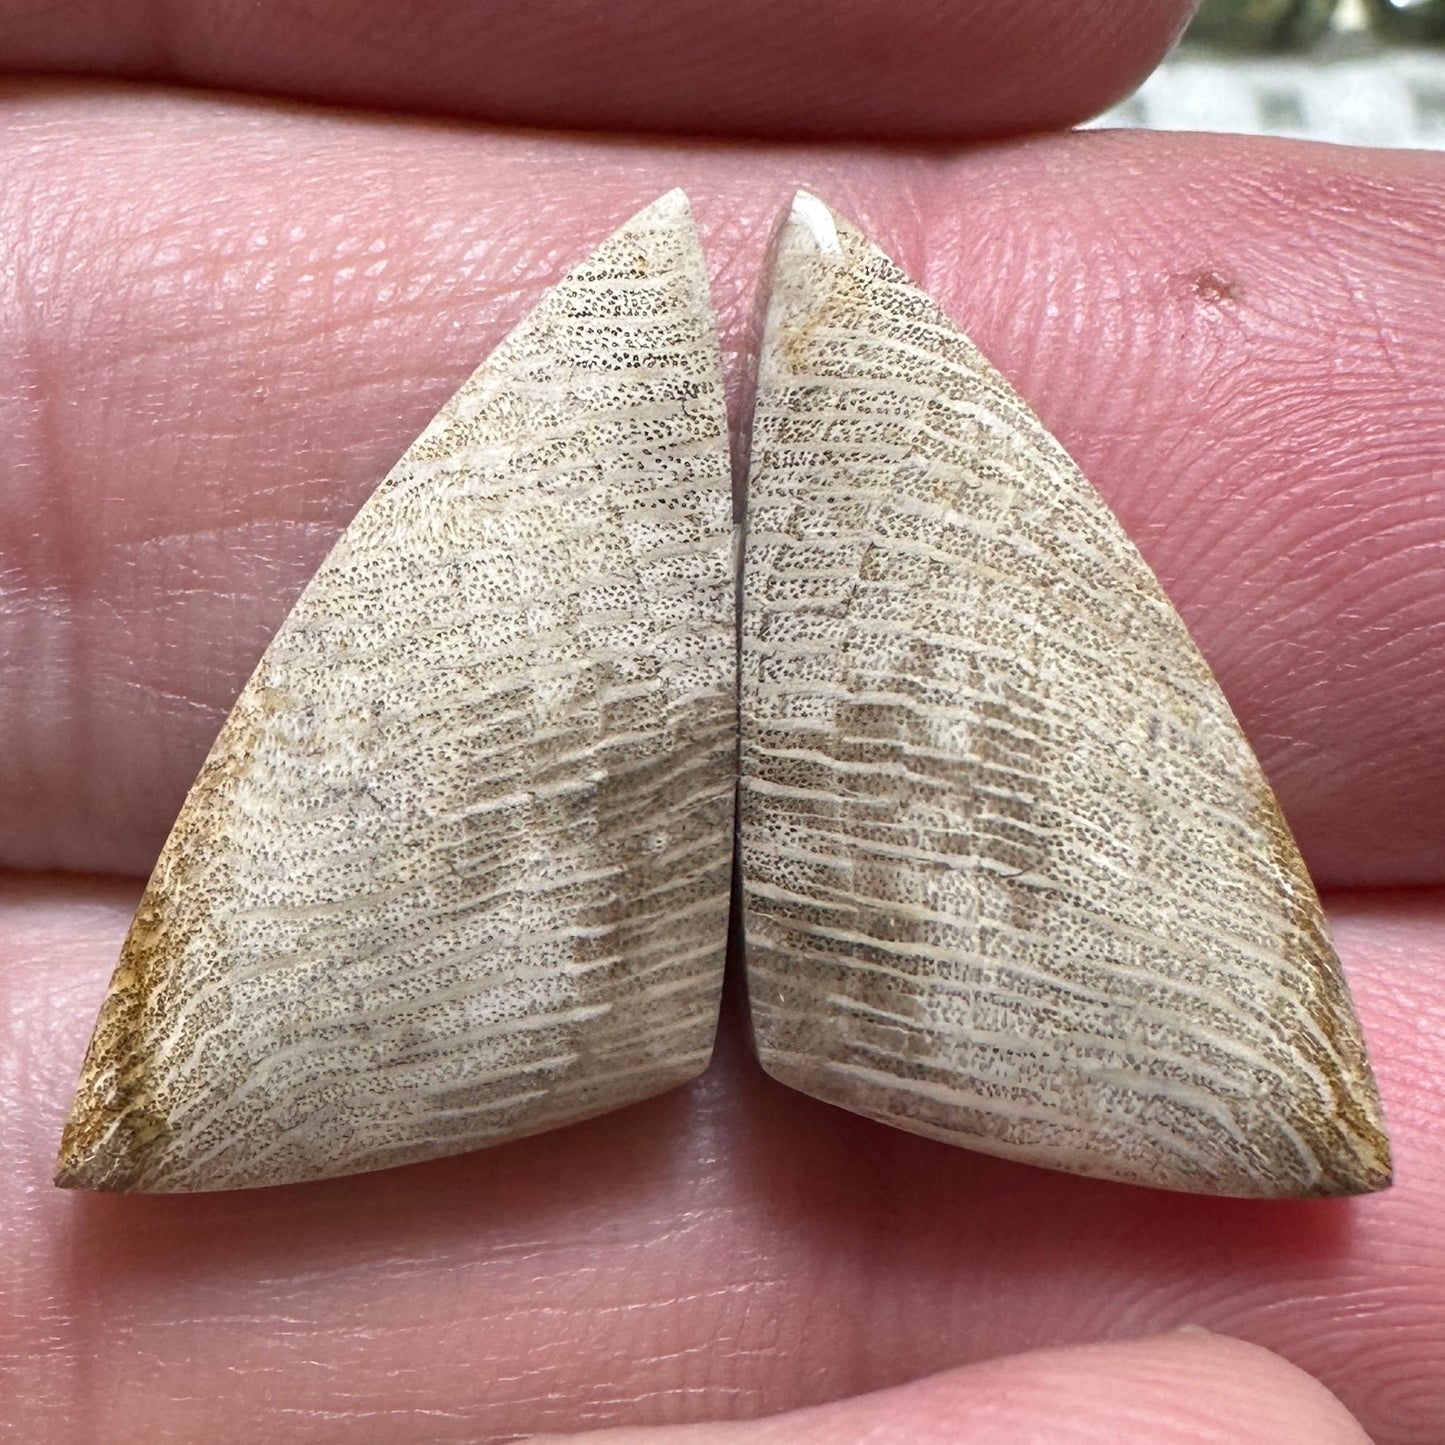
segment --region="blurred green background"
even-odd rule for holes
[[[1092,124],[1272,134],[1353,144],[1445,149],[1445,0],[1205,0],[1178,48],[1135,94]]]

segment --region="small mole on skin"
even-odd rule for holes
[[[1194,297],[1203,304],[1219,308],[1236,303],[1242,298],[1243,288],[1238,281],[1206,268],[1195,273],[1191,280],[1191,287]]]

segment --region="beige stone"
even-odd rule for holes
[[[357,514],[264,654],[194,784],[143,898],[101,1012],[62,1146],[56,1182],[68,1187],[146,1191],[206,1190],[319,1178],[449,1154],[582,1120],[681,1084],[705,1068],[713,1043],[727,927],[735,770],[735,630],[729,461],[718,349],[701,255],[685,198],[677,191],[639,214],[542,300],[450,401]]]
[[[812,197],[800,196],[779,240],[752,433],[742,626],[740,819],[749,996],[758,1054],[769,1074],[813,1096],[914,1132],[1029,1163],[1164,1188],[1248,1197],[1350,1194],[1386,1187],[1391,1170],[1380,1106],[1352,1005],[1316,895],[1270,789],[1217,684],[1159,585],[1097,493],[1008,383],[883,253]]]

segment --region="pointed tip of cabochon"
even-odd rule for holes
[[[675,187],[639,210],[622,226],[624,230],[650,223],[670,225],[692,221],[692,207],[687,193],[680,187]]]
[[[668,267],[677,266],[690,275],[695,287],[706,289],[706,265],[700,236],[689,197],[682,188],[674,188],[656,199],[621,223],[579,266],[584,271],[590,263],[600,262],[618,245],[630,252],[638,246],[651,252]],[[711,316],[711,299],[704,296],[704,302]],[[557,284],[564,285],[574,272]]]
[[[99,1167],[93,1158],[62,1149],[53,1173],[54,1187],[70,1190],[111,1193],[136,1191],[135,1175],[123,1171],[118,1175]]]
[[[821,255],[837,255],[841,253],[840,227],[847,224],[817,196],[800,188],[795,194],[787,223],[801,233],[800,239],[805,238],[811,242],[813,248]]]
[[[1288,1158],[1277,1161],[1278,1168],[1254,1158],[1237,1161],[1248,1183],[1214,1191],[1227,1196],[1252,1199],[1325,1199],[1363,1196],[1387,1190],[1393,1185],[1393,1162],[1383,1114],[1371,1083],[1348,1104],[1354,1117],[1349,1128],[1338,1130],[1333,1149],[1319,1154],[1317,1171],[1308,1179],[1290,1178]],[[1178,1184],[1166,1183],[1156,1186],[1197,1193],[1210,1192],[1187,1180]]]
[[[653,249],[660,245],[663,252],[674,258],[686,257],[685,266],[696,274],[700,274],[702,247],[689,198],[682,188],[673,188],[625,218],[557,282],[557,286],[564,286],[575,277],[577,270],[601,261],[617,245],[641,244]],[[555,286],[540,299],[544,302],[551,296]]]
[[[1350,1169],[1342,1170],[1334,1187],[1328,1190],[1328,1195],[1335,1197],[1358,1196],[1384,1191],[1392,1187],[1394,1180],[1393,1159],[1388,1139],[1385,1135],[1385,1120],[1377,1110],[1374,1122],[1380,1134],[1380,1146],[1375,1152],[1358,1155]],[[1321,1191],[1314,1197],[1326,1197],[1326,1191]]]
[[[165,1139],[169,1129],[153,1110],[135,1106],[119,1107],[108,1098],[88,1060],[63,1133],[53,1176],[55,1187],[100,1192],[130,1192],[145,1189],[144,1181],[154,1145]]]

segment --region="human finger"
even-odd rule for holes
[[[1377,1065],[1398,1168],[1392,1190],[1356,1200],[1265,1203],[1172,1195],[1031,1169],[906,1135],[810,1100],[764,1078],[747,1052],[740,1008],[727,1008],[714,1067],[694,1086],[581,1126],[430,1164],[308,1185],[191,1196],[86,1196],[50,1187],[55,1151],[81,1054],[137,894],[134,883],[13,877],[0,885],[0,1131],[9,1165],[0,1179],[0,1370],[17,1383],[0,1419],[34,1445],[73,1438],[78,1414],[107,1445],[161,1439],[295,1445],[416,1438],[501,1441],[519,1433],[760,1416],[869,1392],[1003,1354],[1199,1325],[1276,1351],[1336,1392],[1380,1445],[1435,1445],[1445,1434],[1439,1343],[1445,1336],[1445,1231],[1437,1204],[1445,1178],[1445,893],[1386,893],[1334,899],[1335,929]]]
[[[1210,137],[1088,134],[944,154],[673,145],[511,135],[259,109],[216,100],[67,90],[13,94],[0,144],[0,232],[9,237],[0,323],[0,416],[10,442],[0,538],[1,865],[146,872],[221,718],[268,638],[352,511],[447,395],[556,277],[637,207],[679,181],[692,190],[711,259],[735,395],[749,363],[750,325],[765,239],[793,184],[805,180],[858,220],[933,292],[1032,402],[1114,507],[1188,620],[1259,752],[1317,877],[1333,884],[1429,883],[1445,865],[1445,326],[1437,299],[1439,246],[1445,242],[1445,159]]]
[[[0,68],[138,79],[543,127],[754,136],[787,139],[949,137],[1007,134],[1073,125],[1130,92],[1153,68],[1189,17],[1193,0],[1014,0],[1004,7],[981,0],[750,0],[671,0],[663,6],[644,0],[550,0],[545,6],[523,0],[457,5],[447,0],[306,0],[259,9],[253,0],[200,0],[50,7],[0,2]]]
[[[1193,1331],[1138,1340],[1034,1351],[960,1368],[900,1387],[754,1421],[588,1432],[586,1439],[600,1445],[1017,1445],[1023,1441],[1048,1441],[1052,1445],[1348,1445],[1370,1445],[1366,1433],[1331,1394],[1310,1377],[1269,1352],[1220,1336]],[[563,1445],[579,1435],[534,1437],[531,1445]]]

